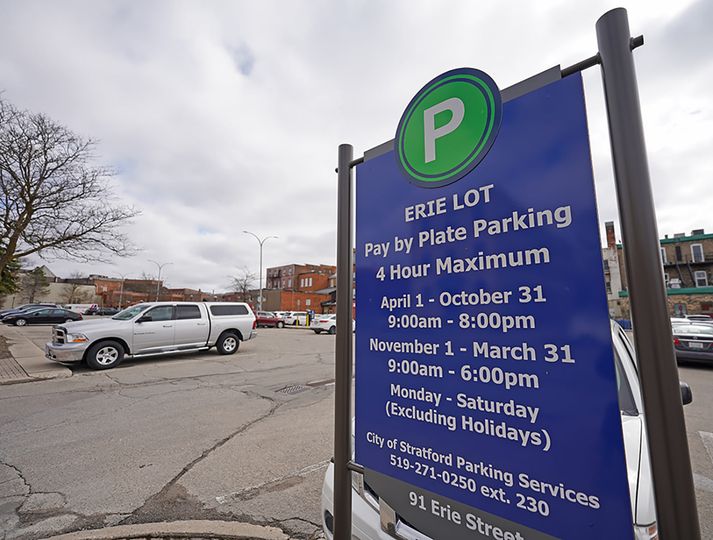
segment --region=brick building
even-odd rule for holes
[[[670,316],[677,316],[700,313],[713,315],[713,288],[711,281],[713,274],[713,234],[705,234],[704,229],[695,229],[688,235],[679,232],[671,237],[666,235],[660,242],[662,268]],[[621,286],[621,290],[617,292],[618,297],[614,302],[610,299],[610,310],[616,306],[619,312],[616,316],[629,317],[628,279],[625,266],[625,250],[623,244],[616,244],[617,260]]]
[[[317,290],[326,287],[328,283],[329,276],[336,271],[336,267],[331,265],[293,264],[276,267],[272,267],[267,269],[266,289],[299,290]],[[321,281],[322,276],[327,276],[323,285],[317,285],[317,280],[318,276]],[[307,285],[308,281],[312,285]]]
[[[605,227],[607,246],[602,249],[602,256],[607,297],[610,316],[615,318],[619,318],[623,317],[622,304],[619,294],[623,289],[622,278],[622,269],[620,265],[620,249],[617,245],[615,235],[614,222],[606,222]]]
[[[330,277],[336,273],[336,267],[332,265],[292,264],[267,269],[266,287],[263,291],[263,309],[270,311],[302,311],[311,310],[317,313],[325,313],[324,303],[334,299],[330,291]]]
[[[99,299],[98,303],[104,306],[119,307],[125,307],[136,303],[155,300],[157,286],[160,292],[163,288],[163,282],[150,279],[127,279],[103,277],[96,276],[92,278],[96,289],[96,294]]]

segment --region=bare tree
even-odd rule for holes
[[[0,97],[0,274],[10,262],[32,254],[68,258],[85,261],[105,260],[112,255],[126,255],[134,250],[120,227],[139,213],[134,208],[117,204],[109,183],[112,174],[107,168],[93,165],[95,141],[82,138],[43,114],[19,110]]]
[[[41,267],[37,267],[29,272],[25,273],[21,281],[23,294],[26,298],[28,303],[33,303],[36,301],[36,297],[41,297],[49,291],[49,282],[47,277]]]
[[[230,276],[230,282],[229,286],[230,290],[239,294],[243,302],[249,302],[249,292],[253,287],[257,276],[245,267],[239,269],[238,275]]]
[[[83,274],[76,272],[71,274],[64,286],[63,296],[65,300],[64,304],[79,304],[88,301],[90,295],[82,289],[83,284],[82,281],[86,278]]]

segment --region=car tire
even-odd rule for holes
[[[284,328],[284,322],[281,321],[277,323],[276,327],[279,328]]]
[[[230,332],[224,332],[219,338],[216,344],[216,348],[219,354],[224,355],[228,355],[233,354],[237,352],[239,348],[240,342],[239,336],[237,334]]]
[[[88,366],[95,370],[102,370],[114,368],[123,360],[124,354],[124,349],[122,345],[116,341],[106,340],[93,344],[88,350],[85,358]]]
[[[332,335],[336,334],[336,326],[331,326],[328,331],[329,334]]]
[[[19,326],[21,327],[26,325],[27,323],[26,319],[20,318],[21,319],[17,319],[14,323],[15,326]]]
[[[321,334],[322,330],[318,330],[316,329],[312,331],[316,332],[314,333],[317,334]]]

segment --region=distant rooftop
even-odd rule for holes
[[[670,238],[668,234],[659,240],[661,245],[669,244],[673,244],[681,242],[685,242],[698,241],[708,239],[713,239],[713,233],[705,233],[704,229],[694,229],[688,237],[685,233],[675,233]],[[615,245],[619,249],[623,249],[623,244],[620,242]]]

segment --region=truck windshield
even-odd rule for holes
[[[122,311],[111,318],[117,320],[129,320],[133,318],[144,310],[149,306],[145,304],[138,304]]]

